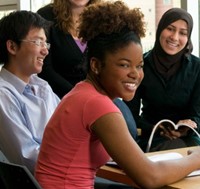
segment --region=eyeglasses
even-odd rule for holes
[[[33,40],[29,40],[23,39],[25,40],[20,40],[24,42],[29,42],[34,44],[38,46],[47,48],[49,51],[50,47],[50,43],[45,42],[40,40],[41,39]]]

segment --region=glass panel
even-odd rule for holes
[[[163,0],[163,4],[166,5],[170,5],[172,3],[171,0]]]

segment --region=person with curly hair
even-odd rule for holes
[[[85,7],[89,5],[101,1],[99,0],[53,0],[53,3],[47,5],[41,8],[37,11],[41,16],[48,20],[52,22],[52,26],[50,30],[48,38],[48,42],[51,43],[51,48],[47,56],[44,61],[43,71],[37,75],[42,78],[48,82],[52,88],[55,93],[61,98],[66,94],[73,88],[75,84],[84,79],[85,79],[86,75],[83,62],[84,62],[86,43],[82,43],[78,35],[79,16]]]
[[[98,169],[112,158],[125,172],[133,181],[133,185],[135,184],[141,188],[158,188],[182,179],[191,172],[200,168],[200,148],[198,148],[185,157],[174,161],[165,161],[154,163],[148,159],[131,136],[127,128],[125,120],[117,106],[113,103],[113,99],[119,97],[128,101],[132,99],[144,76],[143,71],[143,55],[141,41],[141,37],[145,37],[145,29],[144,16],[139,8],[130,9],[121,1],[114,2],[104,2],[88,6],[83,12],[81,16],[79,37],[82,38],[83,42],[87,42],[87,66],[88,70],[86,79],[78,83],[61,101],[46,127],[34,175],[44,189],[60,188],[81,189],[93,189],[95,176]]]
[[[41,16],[50,21],[53,22],[52,26],[50,29],[48,41],[51,43],[51,48],[47,56],[44,61],[42,72],[37,75],[42,78],[48,82],[51,86],[54,92],[61,98],[66,94],[80,81],[86,78],[86,73],[84,61],[86,52],[87,42],[82,43],[78,35],[79,16],[84,9],[86,7],[91,4],[101,2],[101,0],[54,0],[54,2],[43,7],[37,11]],[[120,99],[116,98],[113,102],[119,107],[125,118],[129,131],[134,139],[137,140],[137,131],[135,121],[133,117],[131,112],[126,104]]]

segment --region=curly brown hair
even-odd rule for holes
[[[81,15],[79,31],[79,36],[83,42],[87,42],[87,51],[86,61],[87,65],[85,65],[87,70],[90,70],[90,58],[94,57],[98,58],[101,62],[102,66],[104,66],[104,61],[106,57],[107,53],[114,53],[132,42],[139,44],[142,46],[140,38],[145,36],[145,23],[143,20],[144,16],[142,12],[141,12],[139,8],[130,9],[121,1],[111,2],[103,2],[91,5],[84,9]]]
[[[141,13],[140,8],[128,9],[130,8],[121,1],[120,1],[113,2],[102,2],[91,5],[87,7],[86,8],[81,15],[81,20],[79,30],[79,35],[83,40],[84,41],[88,41],[92,39],[100,34],[106,34],[117,33],[124,29],[125,27],[131,31],[135,31],[133,32],[140,38],[145,36],[145,24],[143,20],[144,16],[142,12]]]
[[[71,28],[73,23],[72,22],[72,17],[71,6],[69,0],[54,0],[52,5],[53,7],[54,14],[55,14],[58,25],[59,28],[66,33],[68,33],[70,28]],[[90,0],[87,5],[87,6],[101,1],[102,0]]]

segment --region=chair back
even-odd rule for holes
[[[2,152],[0,150],[0,189],[14,189],[18,188],[23,189],[21,188],[32,189],[42,189],[41,187],[32,174],[28,169],[26,166],[24,166],[17,164],[10,163]]]
[[[8,159],[6,158],[2,151],[0,151],[0,162],[5,162],[9,163]]]

